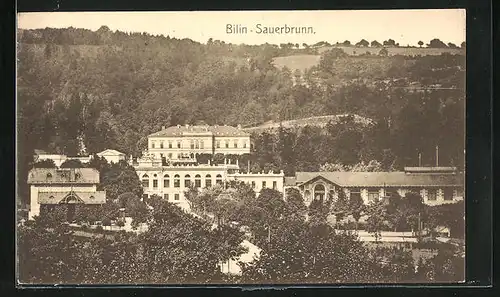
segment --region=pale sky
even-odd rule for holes
[[[415,46],[420,39],[427,44],[432,38],[440,38],[444,43],[452,42],[458,45],[465,40],[466,22],[464,9],[441,9],[437,10],[366,10],[308,11],[256,11],[172,12],[62,12],[18,13],[18,27],[23,29],[76,27],[96,30],[105,24],[113,31],[117,30],[127,32],[147,32],[151,34],[160,34],[181,39],[188,38],[205,44],[209,38],[235,44],[262,44],[267,42],[274,44],[286,43],[313,44],[322,40],[332,43],[348,40],[355,43],[363,38],[370,42],[374,40],[381,42],[390,38],[394,40],[402,46],[409,44]],[[255,28],[258,23],[264,26],[312,26],[316,34],[257,34]],[[248,34],[227,34],[226,29],[227,24],[239,25],[248,27]]]

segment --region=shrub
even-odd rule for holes
[[[108,218],[106,218],[102,220],[102,225],[105,226],[111,226],[111,220]]]
[[[125,225],[125,224],[122,220],[118,220],[120,221],[117,221],[116,225],[119,227],[124,227]]]
[[[104,230],[103,227],[104,226],[98,225],[95,229],[96,231],[100,231],[100,232]]]

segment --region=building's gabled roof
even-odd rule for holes
[[[111,149],[107,149],[99,153],[96,154],[99,156],[104,156],[102,155],[109,156],[124,156],[125,154],[116,150]]]
[[[450,174],[442,174],[432,173],[426,174],[420,173],[416,174],[401,172],[296,172],[296,180],[297,184],[306,184],[319,176],[320,176],[335,184],[345,187],[373,187],[396,186],[406,187],[419,186],[464,186],[464,177],[462,173]]]
[[[103,204],[106,202],[106,198],[105,191],[87,192],[78,192],[69,191],[65,192],[38,192],[38,204],[63,204],[67,203],[70,204],[74,203],[79,204]]]
[[[297,182],[296,181],[296,177],[284,177],[284,186],[295,186]]]
[[[80,184],[97,184],[100,182],[99,177],[99,171],[93,168],[63,168],[59,169],[55,168],[33,168],[28,174],[28,184],[69,184],[73,183]]]
[[[203,135],[204,134],[218,136],[249,136],[249,133],[244,131],[239,128],[231,126],[210,126],[206,125],[198,126],[190,126],[186,125],[182,126],[180,125],[178,126],[172,126],[157,132],[150,134],[149,137],[157,137],[182,136],[186,134],[199,134]]]
[[[49,153],[43,150],[37,149],[35,149],[34,152],[35,155],[48,155]]]

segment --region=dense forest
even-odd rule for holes
[[[273,58],[302,54],[318,54],[315,50],[308,47],[300,49],[285,45],[235,45],[212,39],[205,44],[183,39],[139,33],[113,32],[104,26],[96,31],[72,28],[58,29],[20,30],[18,36],[18,146],[20,175],[28,169],[34,148],[71,155],[80,154],[85,147],[87,153],[96,153],[108,147],[136,156],[145,148],[147,135],[169,125],[202,123],[252,126],[267,121],[289,120],[323,115],[354,114],[370,119],[374,124],[362,127],[348,119],[339,123],[332,123],[325,128],[307,127],[297,130],[285,129],[255,135],[254,155],[261,168],[285,166],[287,173],[303,170],[316,170],[325,163],[353,164],[362,161],[379,160],[386,169],[418,164],[418,153],[422,154],[422,165],[435,164],[435,147],[439,145],[439,164],[463,167],[465,116],[465,56],[446,53],[432,56],[387,55],[382,49],[379,54],[351,56],[335,46],[322,53],[317,65],[305,71],[274,67]]]

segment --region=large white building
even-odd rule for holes
[[[266,173],[254,173],[240,172],[239,164],[235,163],[231,164],[227,162],[223,164],[190,164],[164,165],[154,157],[146,158],[139,158],[137,161],[132,163],[141,181],[144,191],[143,198],[147,198],[153,195],[157,195],[170,202],[183,205],[187,204],[184,193],[189,187],[193,186],[199,189],[212,186],[216,184],[224,184],[229,181],[236,180],[244,182],[252,186],[258,195],[263,188],[275,189],[282,192],[284,184],[284,172],[274,173],[270,172]]]
[[[196,154],[233,154],[238,155],[250,153],[250,135],[242,130],[240,125],[239,127],[213,125],[215,126],[202,125],[200,126],[180,125],[165,128],[148,136],[148,153],[153,155],[160,160],[164,159],[168,160],[185,162],[188,161],[195,161]]]

